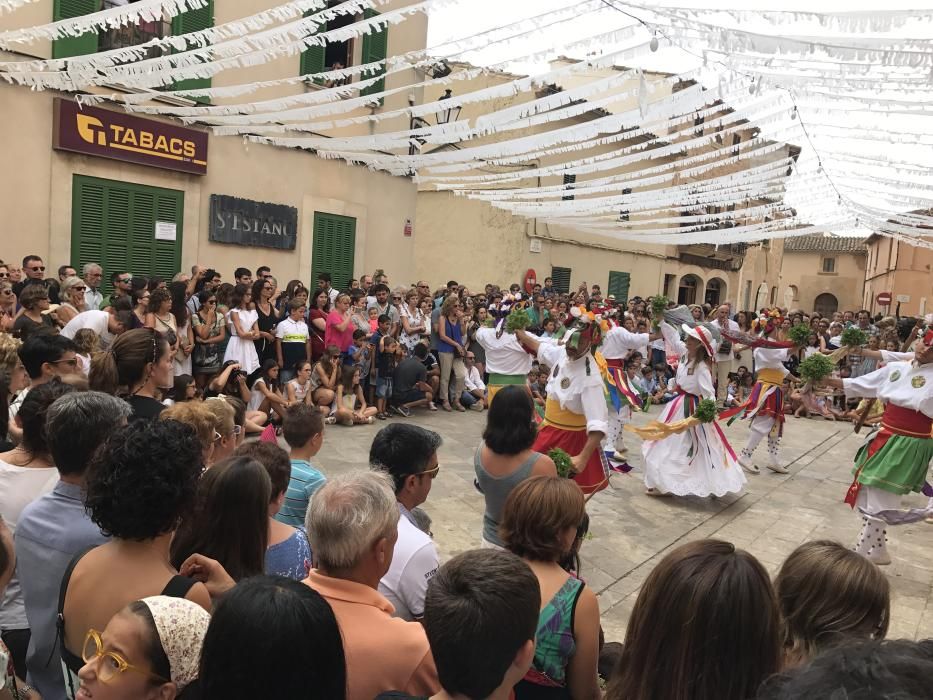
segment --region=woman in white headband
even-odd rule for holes
[[[201,648],[211,617],[202,607],[183,598],[155,596],[133,602],[113,617],[102,632],[92,629],[88,630],[82,654],[85,664],[78,673],[81,683],[75,700],[172,700],[185,697],[184,691],[197,677]]]

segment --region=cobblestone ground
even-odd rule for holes
[[[728,540],[754,554],[774,576],[785,557],[798,545],[810,539],[828,538],[852,545],[861,521],[841,500],[851,481],[852,458],[864,437],[853,434],[852,424],[788,417],[780,456],[791,472],[782,476],[763,469],[761,476],[751,476],[745,492],[721,498],[654,498],[644,495],[638,437],[626,437],[635,470],[628,475],[613,475],[610,488],[596,495],[589,503],[592,536],[583,546],[583,576],[599,595],[606,640],[621,640],[640,585],[657,562],[672,548],[695,539],[713,537]],[[414,421],[443,435],[444,442],[439,455],[440,470],[424,508],[433,519],[432,529],[443,560],[465,550],[479,546],[484,499],[473,488],[473,458],[485,421],[485,413],[438,413],[419,412]],[[933,525],[922,523],[889,529],[889,548],[894,562],[883,569],[894,591],[889,637],[915,639],[933,637],[933,551],[929,547]],[[328,475],[366,466],[372,436],[387,423],[378,420],[374,426],[328,427],[323,448],[316,461]],[[742,421],[725,430],[737,452],[749,434]],[[920,507],[926,499],[913,493],[903,501]],[[635,418],[639,424],[655,417],[658,408]],[[765,458],[764,444],[755,455]]]

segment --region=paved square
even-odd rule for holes
[[[654,498],[644,495],[639,439],[628,433],[626,440],[634,469],[629,475],[613,475],[610,488],[596,495],[588,504],[592,537],[583,544],[583,576],[599,595],[606,640],[622,640],[629,615],[640,586],[659,558],[673,547],[693,539],[712,537],[728,540],[758,556],[773,576],[786,556],[804,540],[831,538],[850,546],[859,532],[860,519],[841,501],[851,481],[852,458],[865,436],[853,434],[852,424],[788,417],[782,447],[782,461],[790,466],[790,475],[778,475],[763,469],[761,476],[752,476],[743,495],[720,498]],[[440,433],[445,440],[439,455],[440,470],[424,509],[433,519],[432,528],[442,559],[479,546],[484,499],[473,487],[473,457],[485,423],[486,413],[428,413],[420,411],[410,420]],[[933,637],[933,551],[930,547],[933,525],[921,523],[889,529],[889,547],[894,563],[882,569],[891,581],[893,596],[889,637],[915,639]],[[327,426],[324,447],[315,461],[329,475],[366,466],[372,436],[388,422],[378,421],[372,426]],[[743,421],[724,429],[737,452],[749,433]],[[638,423],[646,422],[660,411],[656,408],[635,418]],[[905,501],[921,507],[926,499],[913,493]],[[765,458],[765,445],[761,445],[755,457]]]

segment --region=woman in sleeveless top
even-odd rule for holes
[[[457,296],[451,295],[443,303],[439,320],[438,332],[437,353],[441,372],[439,393],[443,408],[447,411],[452,411],[449,399],[449,385],[451,372],[454,376],[453,406],[460,412],[467,410],[458,401],[463,392],[465,373],[463,358],[465,351],[463,344],[465,332],[462,306]]]
[[[599,610],[596,595],[584,582],[568,573],[560,564],[574,548],[578,529],[585,515],[584,493],[573,480],[559,477],[533,476],[516,485],[506,501],[500,532],[507,549],[521,558],[529,565],[539,582],[542,604],[536,636],[535,656],[531,668],[515,688],[515,700],[599,700],[601,696],[597,670],[599,650]]]
[[[557,476],[556,468],[551,458],[530,449],[536,437],[536,429],[533,417],[533,403],[526,387],[508,386],[501,390],[490,407],[482,441],[477,448],[474,458],[477,488],[485,495],[486,506],[483,521],[482,543],[484,547],[505,548],[498,531],[504,505],[511,491],[523,480],[536,475]]]
[[[205,585],[180,577],[170,561],[170,544],[178,523],[192,509],[203,464],[201,444],[191,426],[174,421],[136,421],[115,432],[102,447],[88,470],[86,504],[91,520],[113,539],[108,543],[77,555],[63,578],[59,599],[61,652],[66,669],[65,685],[71,698],[78,687],[73,676],[84,665],[80,655],[88,629],[103,630],[112,616],[132,601],[159,594],[186,598],[209,611],[212,604]]]

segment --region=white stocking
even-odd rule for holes
[[[605,452],[621,451],[623,443],[623,427],[624,423],[622,418],[618,412],[611,412],[608,421],[608,430],[601,444],[602,448]]]
[[[774,424],[774,418],[769,416],[757,416],[752,418],[749,427],[750,433],[746,447],[741,450],[741,454],[749,460],[758,445],[770,432]]]
[[[887,540],[885,523],[879,520],[865,516],[863,516],[863,526],[858,539],[855,549],[856,552],[872,560],[889,560],[886,546]]]
[[[779,459],[778,455],[779,453],[780,437],[769,435],[768,436],[768,459],[770,464],[775,465],[779,465]]]

